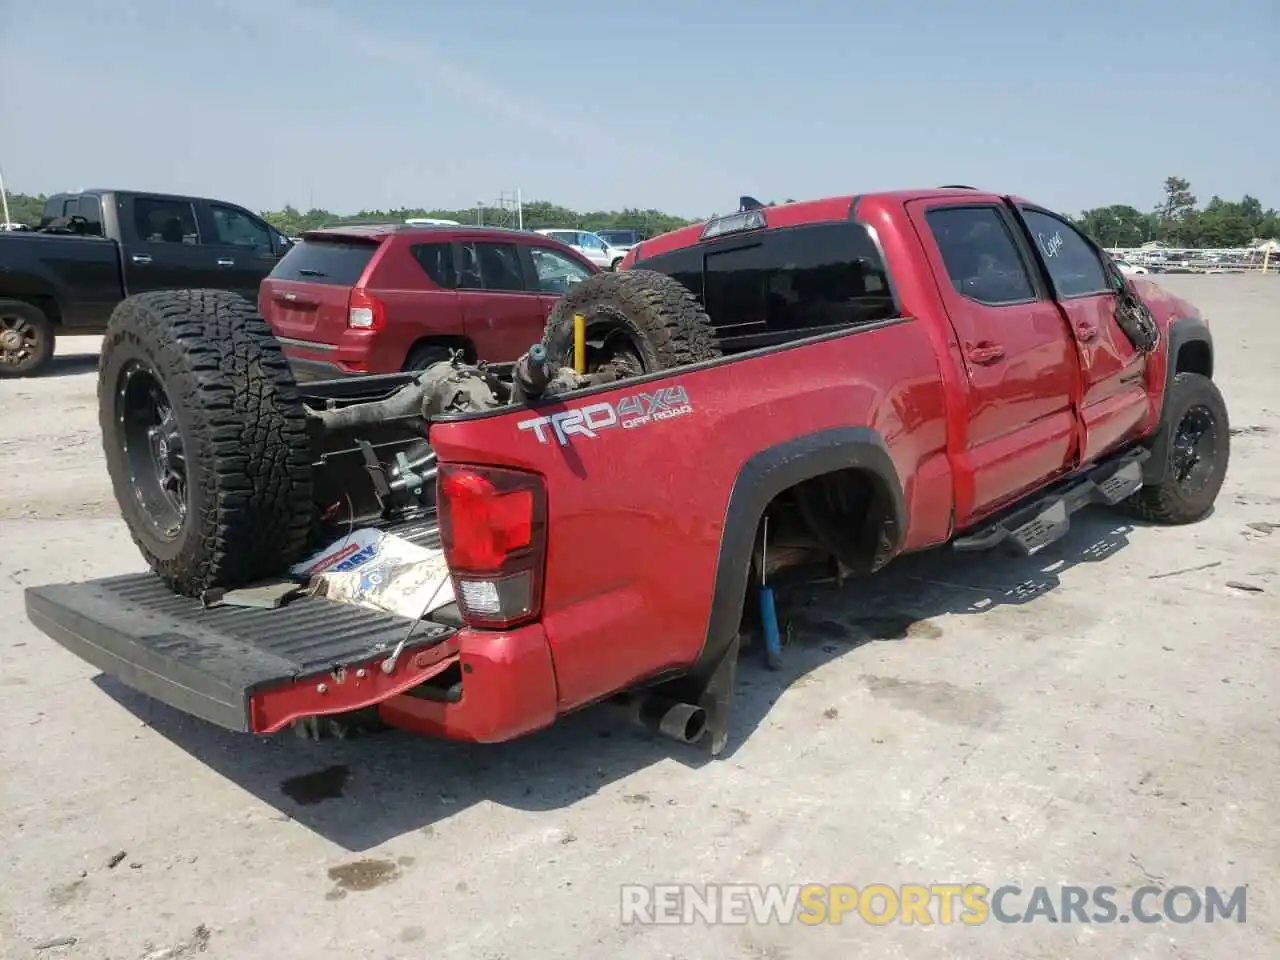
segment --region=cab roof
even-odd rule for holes
[[[910,201],[962,197],[988,201],[1002,199],[998,195],[967,186],[949,186],[941,188],[886,191],[863,194],[849,194],[761,207],[767,222],[767,229],[850,219],[856,209],[868,204],[894,206],[900,206]],[[702,241],[702,234],[708,223],[720,217],[700,221],[640,243],[639,258],[647,259],[656,255],[692,246]],[[734,211],[720,216],[731,216],[745,211]]]

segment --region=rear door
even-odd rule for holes
[[[259,297],[260,310],[284,345],[312,351],[308,358],[323,361],[341,340],[347,329],[350,292],[368,268],[379,246],[377,237],[321,236],[305,237],[289,250],[261,286]]]
[[[1145,386],[1146,356],[1136,350],[1116,323],[1117,294],[1110,281],[1109,272],[1095,246],[1059,215],[1035,206],[1021,204],[1019,211],[1066,319],[1080,357],[1083,383],[1081,409],[1084,431],[1082,461],[1093,461],[1138,430],[1147,415],[1148,399]]]
[[[201,229],[207,245],[214,253],[214,264],[218,271],[222,288],[235,290],[256,301],[260,283],[272,271],[279,259],[271,231],[264,221],[235,206],[216,202],[200,203]]]
[[[140,194],[118,194],[125,289],[130,294],[160,289],[191,288],[221,288],[224,278],[215,262],[217,257],[215,248],[206,244],[200,228],[196,205],[192,200]]]
[[[457,253],[460,298],[462,302],[465,334],[475,347],[478,359],[494,363],[513,362],[532,345],[541,340],[547,312],[535,276],[527,277],[519,246],[516,242],[473,239],[463,239],[458,242]]]
[[[1079,426],[1073,401],[1079,375],[1077,350],[1061,313],[1038,276],[1033,255],[1011,211],[1004,203],[961,198],[917,201],[907,204],[957,339],[968,384],[968,417],[963,466],[972,474],[972,485],[957,483],[957,527],[999,508],[1072,466]]]

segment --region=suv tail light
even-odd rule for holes
[[[540,612],[546,540],[546,493],[542,479],[537,475],[511,470],[476,466],[440,465],[437,474],[437,506],[441,544],[453,579],[459,612],[468,626],[505,629],[538,619]]]
[[[348,304],[348,328],[379,331],[385,327],[385,308],[382,302],[362,289],[356,288],[351,291]]]

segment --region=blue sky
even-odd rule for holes
[[[0,165],[10,189],[33,193],[100,185],[211,194],[256,208],[314,204],[339,212],[394,206],[459,207],[512,190],[579,209],[644,206],[691,216],[732,208],[741,192],[776,200],[958,182],[1018,193],[1067,212],[1116,201],[1151,208],[1167,174],[1186,176],[1201,199],[1249,193],[1280,207],[1280,9],[1273,0],[1220,3],[973,0],[972,4],[900,0],[896,4],[830,0],[618,0],[471,0],[0,0]]]

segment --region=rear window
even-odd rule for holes
[[[682,283],[701,300],[718,333],[723,349],[752,349],[820,333],[826,329],[871,322],[896,316],[897,310],[885,265],[875,242],[863,226],[853,222],[831,222],[765,232],[752,236],[729,236],[715,242],[674,251],[635,264],[639,267],[666,273]]]
[[[290,249],[271,272],[270,279],[297,281],[348,286],[354,286],[377,250],[378,244],[358,241],[305,238]]]

